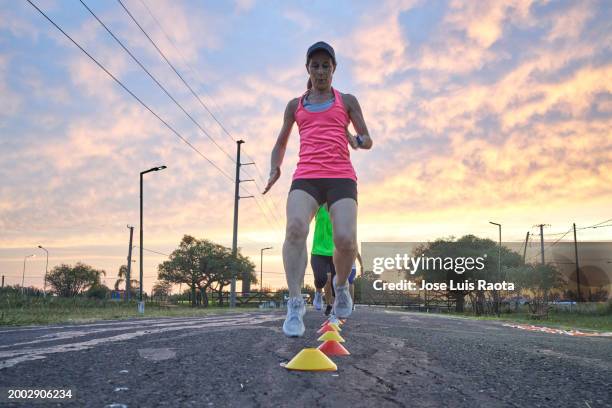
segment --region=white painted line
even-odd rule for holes
[[[7,360],[0,361],[0,369],[11,367],[23,362],[47,358],[45,357],[50,354],[86,350],[104,344],[130,340],[136,338],[150,334],[156,334],[189,329],[211,327],[236,326],[251,326],[266,322],[276,321],[285,318],[281,315],[261,315],[257,316],[251,316],[247,319],[243,318],[229,320],[221,322],[209,322],[195,321],[190,324],[176,325],[167,325],[164,327],[137,331],[75,343],[64,344],[40,348],[4,351],[0,352],[0,358]]]
[[[86,336],[94,334],[107,332],[127,330],[132,330],[135,328],[143,328],[142,325],[135,327],[137,325],[125,325],[117,323],[116,325],[106,328],[100,328],[88,330],[78,330],[83,328],[83,326],[77,326],[72,328],[77,330],[73,330],[51,333],[40,336],[38,339],[25,342],[13,343],[12,344],[0,345],[0,349],[26,345],[37,344],[47,342],[71,339],[73,338]],[[237,317],[224,317],[215,319],[203,318],[193,318],[186,320],[182,319],[177,321],[176,320],[168,321],[154,321],[149,324],[144,326],[147,328],[170,327],[188,323],[195,324],[198,322],[228,322],[236,320]]]

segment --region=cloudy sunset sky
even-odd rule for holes
[[[50,250],[49,264],[84,262],[107,271],[106,285],[111,286],[128,253],[129,225],[135,225],[134,244],[138,246],[139,172],[158,165],[169,166],[166,170],[145,175],[145,248],[169,255],[185,233],[231,246],[236,140],[245,139],[243,161],[257,164],[245,167],[241,178],[257,180],[243,183],[241,194],[256,197],[241,200],[238,244],[259,268],[259,248],[275,247],[265,254],[264,285],[285,285],[281,259],[285,200],[297,159],[299,136],[294,126],[282,170],[282,178],[265,197],[261,195],[269,170],[269,157],[288,101],[304,92],[307,79],[304,63],[307,47],[322,39],[335,47],[338,63],[333,86],[358,98],[375,145],[372,150],[351,152],[359,180],[359,241],[423,241],[469,233],[497,240],[497,230],[489,221],[503,224],[503,240],[520,241],[537,224],[549,224],[545,233],[565,233],[574,223],[583,228],[612,218],[612,8],[607,1],[338,1],[296,2],[243,0],[231,2],[121,0],[125,6],[199,96],[205,107],[192,95],[117,1],[83,0],[203,128],[196,126],[129,56],[78,0],[31,0],[196,149],[197,153],[136,101],[26,1],[1,0],[0,5],[0,272],[9,284],[21,283],[24,255],[37,254],[26,265],[26,285],[42,286],[46,253],[36,248],[39,244]],[[155,281],[157,266],[166,256],[145,251],[145,289]],[[612,227],[580,230],[580,240],[612,240]]]

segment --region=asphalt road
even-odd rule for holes
[[[60,403],[47,401],[7,402],[5,395],[0,406],[173,407],[269,407],[273,406],[310,407],[396,407],[612,407],[612,337],[576,337],[520,330],[492,321],[481,321],[359,307],[341,333],[352,356],[334,358],[338,372],[290,372],[280,366],[303,348],[318,346],[316,330],[324,318],[319,312],[309,311],[306,316],[306,337],[298,339],[285,339],[280,329],[284,314],[277,312],[224,314],[199,318],[165,318],[100,322],[80,325],[36,326],[0,330],[0,387],[4,395],[10,389],[71,389],[74,399]]]

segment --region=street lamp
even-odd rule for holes
[[[25,256],[24,259],[23,270],[22,277],[22,281],[21,285],[22,295],[24,294],[24,283],[25,273],[26,259],[30,257],[34,257],[36,255],[32,254],[31,255]]]
[[[273,247],[265,247],[267,248],[262,248],[260,251],[260,292],[263,292],[263,251],[266,250],[273,249]]]
[[[48,258],[49,254],[47,249],[46,249],[40,245],[38,245],[38,247],[46,252],[46,265],[44,281],[43,292],[43,296],[46,297],[46,282],[48,271]]]
[[[498,258],[498,272],[500,278],[501,276],[501,231],[501,224],[493,222],[489,222],[490,224],[498,226],[499,232],[499,239]]]
[[[145,171],[140,172],[140,275],[139,298],[139,302],[142,302],[143,298],[143,175],[151,172],[158,171],[168,168],[164,165],[149,169]]]
[[[501,224],[493,222],[489,222],[490,224],[498,226],[499,232],[499,237],[498,258],[498,278],[501,278],[501,228],[502,228]],[[500,312],[500,308],[499,301],[500,303],[499,294],[498,296],[498,304],[496,305],[497,309],[497,313],[499,317]]]

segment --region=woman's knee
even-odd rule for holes
[[[296,218],[292,218],[287,220],[286,235],[286,240],[293,242],[303,241],[307,239],[309,228],[308,224],[304,220]]]
[[[336,248],[340,251],[353,251],[357,249],[357,242],[355,234],[339,232],[334,234],[334,244]]]

